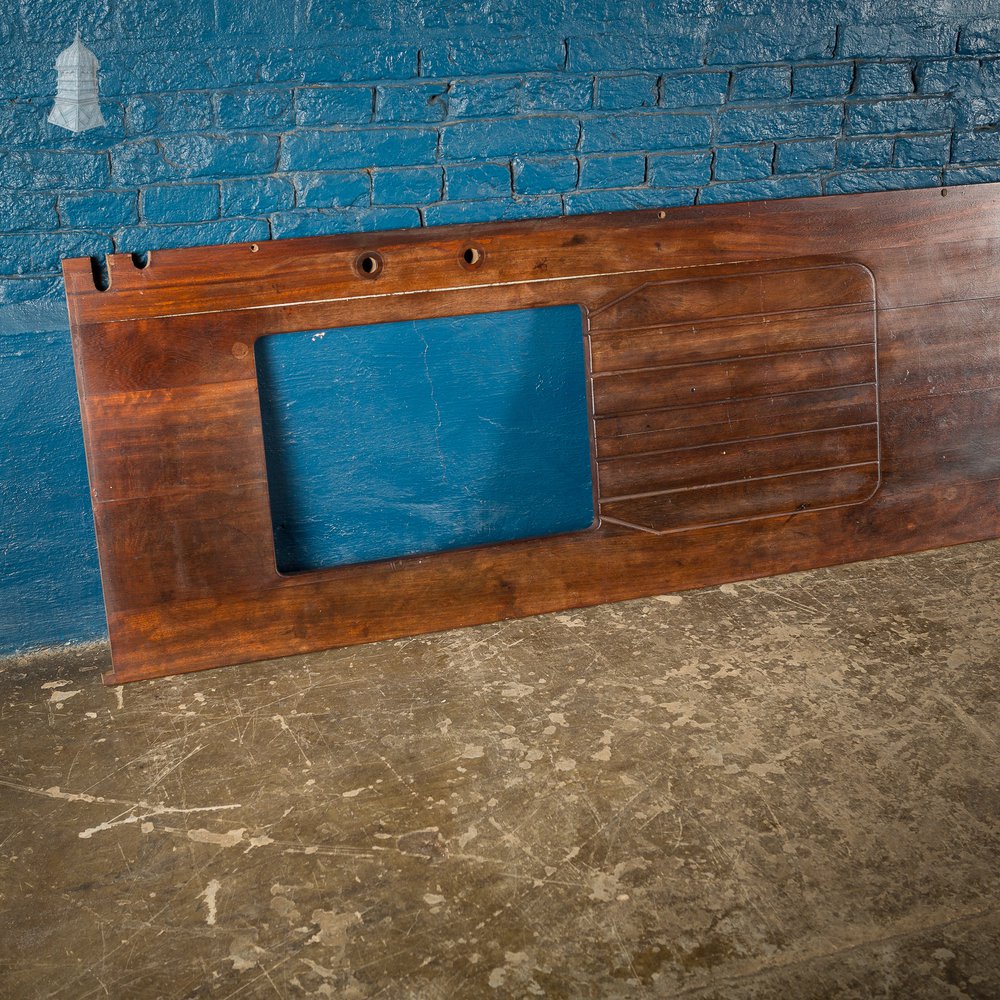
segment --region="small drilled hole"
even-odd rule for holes
[[[463,266],[470,269],[479,267],[482,263],[485,257],[485,253],[480,247],[474,246],[469,246],[463,252],[460,259]]]
[[[250,245],[250,252],[255,253],[259,252],[259,245],[255,243],[254,243]]]
[[[661,209],[658,213],[658,218],[663,220],[666,216],[666,212],[662,210]]]
[[[373,251],[360,255],[356,262],[356,267],[358,271],[362,276],[372,278],[377,277],[383,268],[383,262],[381,256]]]

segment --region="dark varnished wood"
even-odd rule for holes
[[[95,290],[89,260],[64,262],[114,668],[107,680],[119,682],[897,553],[1000,535],[1000,185],[835,197],[156,252],[142,270],[127,256],[110,257],[111,288]],[[575,303],[587,312],[599,524],[591,531],[283,576],[275,568],[252,344],[260,336],[291,331]],[[355,261],[370,249],[381,253],[385,266],[376,280],[359,275]],[[480,268],[463,268],[460,254],[472,244],[486,253]]]
[[[723,443],[832,427],[850,426],[870,421],[877,404],[876,387],[873,382],[809,391],[798,391],[763,397],[639,412],[598,419],[596,436],[598,459],[690,447],[697,444]]]

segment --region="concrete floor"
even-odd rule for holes
[[[0,996],[7,998],[476,998],[897,998],[1000,998],[1000,542],[858,565],[112,689],[99,685],[107,649],[77,647],[6,662],[0,671]]]

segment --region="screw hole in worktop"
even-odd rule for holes
[[[380,254],[376,252],[366,252],[357,258],[355,265],[357,271],[362,277],[371,278],[377,277],[381,272],[383,268],[383,260]]]
[[[468,269],[478,268],[482,264],[485,257],[485,251],[480,247],[472,245],[466,248],[461,255],[460,260],[461,264]]]

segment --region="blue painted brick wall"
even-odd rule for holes
[[[934,170],[939,184],[971,180],[970,168],[1000,164],[1000,105],[993,97],[1000,79],[1000,22],[986,1],[882,4],[875,19],[847,2],[808,6],[749,0],[736,17],[703,0],[648,7],[570,0],[539,7],[511,0],[500,17],[469,3],[387,0],[370,8],[339,2],[160,4],[151,10],[134,0],[100,3],[84,14],[65,0],[25,0],[0,16],[4,50],[0,63],[0,240],[0,303],[29,300],[40,287],[57,298],[60,254],[195,244],[210,238],[248,238],[574,212],[585,207],[655,204],[657,189],[678,187],[670,203],[712,202],[817,189],[821,192],[923,184]],[[85,39],[102,61],[101,86],[108,127],[76,136],[44,123],[54,88],[53,59],[80,18]],[[710,169],[672,170],[663,153],[707,153]],[[34,252],[19,253],[34,237],[43,234]]]
[[[66,517],[66,494],[43,485],[58,480],[30,446],[38,421],[10,403],[34,379],[41,399],[54,387],[72,392],[68,351],[53,331],[53,310],[61,311],[60,258],[218,242],[750,199],[994,181],[1000,177],[1000,26],[995,0],[801,4],[785,0],[677,0],[663,4],[508,0],[496,7],[460,0],[380,0],[372,4],[333,0],[174,2],[21,0],[0,10],[0,336],[20,339],[45,329],[52,361],[31,369],[21,347],[7,351],[0,375],[0,408],[5,414],[4,502],[0,509],[0,603],[17,610],[13,625],[0,621],[0,649],[74,636],[71,624],[50,629],[51,603],[60,593],[80,605],[78,637],[94,634],[100,606],[90,561],[83,590],[58,584],[59,553],[92,552],[86,489],[77,481],[74,516]],[[45,123],[55,89],[54,59],[78,27],[102,63],[101,92],[107,127],[76,136]],[[70,416],[51,432],[65,438],[53,455],[79,450],[79,427]],[[38,537],[61,526],[39,558]],[[72,398],[58,412],[75,413]]]

